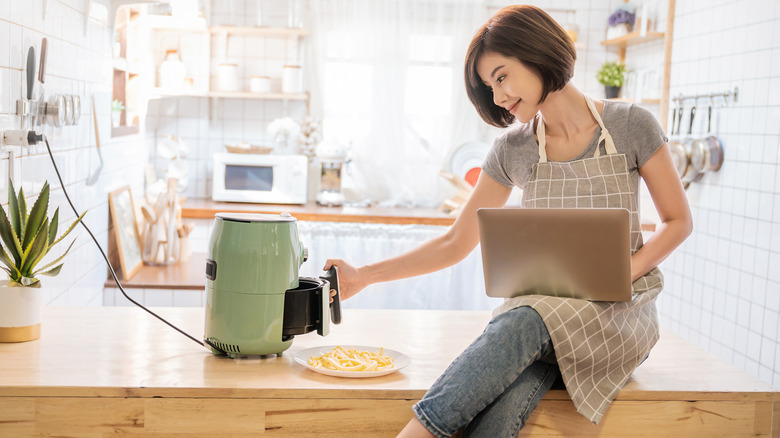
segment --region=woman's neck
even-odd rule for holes
[[[591,130],[596,122],[589,110],[583,93],[578,90],[575,86],[569,83],[562,89],[549,94],[543,103],[539,107],[545,124],[546,136],[560,138],[568,141],[584,130]]]

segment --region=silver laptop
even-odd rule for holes
[[[593,301],[630,301],[632,297],[630,265],[630,217],[627,209],[552,209],[530,208],[484,208],[477,211],[486,290],[487,296],[508,298],[523,295],[537,294],[585,299]]]

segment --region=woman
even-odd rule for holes
[[[470,45],[465,63],[467,93],[483,120],[495,126],[510,127],[495,143],[484,163],[475,190],[448,232],[407,253],[381,262],[357,268],[341,260],[327,260],[326,269],[333,265],[340,267],[341,294],[345,300],[370,284],[433,272],[455,264],[473,251],[479,240],[476,213],[477,209],[504,206],[514,185],[523,189],[523,208],[575,207],[626,208],[631,214],[633,301],[626,303],[606,303],[536,295],[511,298],[498,308],[484,332],[454,361],[413,408],[415,416],[398,436],[449,436],[461,429],[464,436],[514,437],[553,382],[561,375],[578,412],[596,424],[635,368],[644,360],[659,336],[655,300],[664,283],[657,267],[692,231],[691,214],[661,128],[650,112],[637,105],[610,101],[592,101],[570,83],[576,56],[573,44],[564,30],[542,10],[531,6],[512,6],[502,9],[480,29]],[[637,211],[638,177],[644,178],[662,223],[643,246]]]

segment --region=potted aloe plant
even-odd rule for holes
[[[47,214],[50,192],[49,183],[45,182],[29,213],[22,188],[16,195],[12,182],[9,181],[9,195],[8,214],[0,207],[0,239],[3,243],[0,247],[0,268],[8,274],[9,280],[0,280],[0,342],[21,342],[39,339],[44,293],[37,275],[56,276],[62,268],[62,261],[72,246],[75,238],[62,255],[43,266],[38,266],[53,247],[65,238],[82,219],[84,214],[77,218],[61,236],[57,237],[59,207],[50,219]]]

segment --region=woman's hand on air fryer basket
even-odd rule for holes
[[[367,285],[361,276],[359,270],[345,261],[340,259],[328,259],[323,270],[327,270],[331,268],[331,266],[336,266],[338,270],[338,278],[340,299],[343,301],[355,295],[367,286]],[[335,295],[335,291],[331,291],[331,302]]]

